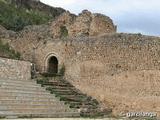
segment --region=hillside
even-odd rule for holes
[[[64,9],[51,7],[40,2],[31,0],[0,0],[0,25],[1,25],[7,29],[10,30],[17,31],[22,30],[25,26],[30,25],[38,25],[47,23],[49,20],[53,19],[57,16],[58,16],[65,11]]]
[[[3,43],[0,39],[0,57],[14,59],[20,59],[20,53],[17,52],[10,47],[8,43]]]
[[[7,30],[17,31],[21,31],[25,26],[32,25],[39,25],[48,23],[51,20],[58,16],[62,13],[66,11],[65,10],[61,8],[57,8],[46,5],[45,4],[38,1],[30,0],[0,0],[0,38],[3,38],[4,36],[8,36],[8,33],[9,34]],[[1,39],[0,40],[0,57],[10,58],[15,59],[20,59],[20,54],[16,52],[12,47],[12,50],[9,44],[4,44],[3,41],[5,40]]]

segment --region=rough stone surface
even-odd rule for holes
[[[10,59],[0,58],[0,78],[15,79],[27,80],[31,78],[31,64],[30,62],[22,61],[14,60]]]
[[[61,30],[60,30],[62,26],[64,26],[66,27],[68,31],[68,35],[69,37],[86,36],[95,36],[107,33],[111,33],[116,32],[116,26],[115,26],[110,18],[104,15],[100,14],[93,14],[89,11],[88,10],[84,10],[77,16],[72,14],[68,12],[67,12],[63,14],[59,17],[58,16],[57,20],[53,21],[52,25],[53,37],[55,38],[59,38],[61,35]]]
[[[160,83],[159,79],[160,75],[159,59],[160,43],[159,45],[160,38],[156,37],[143,36],[138,34],[112,34],[104,36],[90,38],[82,37],[66,40],[52,41],[48,42],[43,49],[37,49],[36,62],[39,68],[43,72],[47,70],[47,60],[52,56],[56,56],[59,61],[59,66],[65,65],[66,70],[65,73],[66,79],[71,81],[74,85],[85,93],[95,97],[97,99],[102,102],[104,106],[112,108],[115,115],[119,115],[122,111],[125,113],[131,111],[141,111],[156,112],[160,114],[158,111],[160,106],[159,105],[160,97],[159,95],[160,91],[159,87]]]
[[[92,21],[90,25],[90,30],[89,35],[92,36],[96,36],[107,33],[112,33],[116,32],[116,26],[115,26],[110,18],[101,14],[93,14],[92,17]]]
[[[79,14],[79,15],[74,22],[70,27],[68,31],[69,31],[69,35],[70,37],[74,36],[74,37],[82,35],[82,36],[85,35],[86,36],[87,35],[88,36],[89,35],[91,20],[92,22],[92,13],[88,11],[84,10],[85,11],[81,11],[83,12]]]
[[[51,26],[51,30],[53,34],[53,37],[56,38],[60,38],[61,36],[61,27],[64,26],[68,29],[70,28],[67,28],[71,25],[76,17],[75,15],[71,14],[67,11],[68,12],[66,12],[59,16],[56,20],[52,22]]]

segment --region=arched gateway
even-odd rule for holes
[[[58,60],[55,56],[51,56],[48,60],[48,64],[47,67],[48,65],[47,69],[47,73],[54,74],[58,73]]]

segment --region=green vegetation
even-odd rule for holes
[[[68,31],[66,27],[67,26],[61,26],[60,30],[61,36],[59,37],[64,38],[68,36]]]
[[[10,47],[8,43],[5,44],[1,42],[3,41],[0,40],[0,56],[3,57],[4,57],[12,59],[20,59],[20,53],[17,52]]]
[[[65,66],[63,65],[60,70],[59,73],[61,76],[64,76],[65,72]]]
[[[0,0],[0,24],[6,28],[6,29],[11,30],[17,31],[22,30],[25,26],[30,25],[36,25],[43,24],[49,21],[52,17],[47,15],[47,14],[41,12],[37,10],[30,10],[23,8],[17,8],[15,5],[7,3],[5,0]]]
[[[0,119],[5,119],[7,117],[4,116],[0,116]]]
[[[157,120],[157,118],[153,117],[149,117],[151,118],[147,118],[144,120]]]

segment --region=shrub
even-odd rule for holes
[[[65,70],[65,66],[63,64],[59,72],[60,75],[64,76]]]
[[[22,30],[25,26],[30,25],[34,25],[34,24],[36,25],[43,24],[49,21],[52,17],[40,11],[36,10],[28,10],[24,8],[19,8],[12,4],[7,4],[9,3],[2,1],[4,0],[0,0],[0,24],[6,28],[7,29],[17,31]]]
[[[5,44],[3,43],[2,42],[0,39],[0,56],[3,57],[9,58],[12,59],[20,59],[21,57],[20,53],[18,52],[17,52],[10,47],[8,43]]]
[[[66,27],[67,26],[61,26],[60,29],[60,33],[61,33],[60,37],[63,38],[68,36],[68,31]]]

